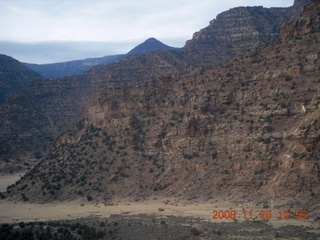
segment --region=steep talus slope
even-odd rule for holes
[[[320,54],[319,50],[320,26],[315,31],[298,35],[286,35],[280,40],[263,48],[244,52],[234,59],[218,67],[202,67],[182,76],[162,78],[154,81],[148,81],[106,88],[90,104],[87,118],[77,124],[77,131],[70,131],[58,138],[55,148],[33,169],[14,185],[8,188],[9,198],[45,202],[50,201],[83,198],[90,194],[95,200],[107,200],[114,197],[126,197],[137,199],[155,195],[180,197],[184,199],[208,199],[224,196],[236,202],[245,199],[258,203],[271,205],[285,203],[282,207],[297,209],[308,209],[309,213],[317,211],[320,194],[320,160],[320,112],[319,108],[320,98]],[[301,18],[316,18],[320,12],[307,11],[319,7],[320,2],[315,2],[306,9]]]
[[[22,64],[18,61],[8,56],[0,54],[0,105],[4,102],[9,94],[23,89],[27,89],[27,88],[32,79],[43,78],[39,74],[29,69]]]

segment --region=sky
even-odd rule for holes
[[[116,54],[122,54],[127,52],[150,37],[154,37],[166,44],[175,47],[183,47],[186,41],[192,38],[193,33],[209,25],[209,21],[215,18],[217,14],[234,7],[243,6],[288,7],[293,5],[294,0],[197,0],[89,0],[0,0],[0,53],[11,56],[23,62],[36,63],[48,63],[66,61],[91,57],[99,57]]]

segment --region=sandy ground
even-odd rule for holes
[[[4,175],[0,175],[0,192],[5,192],[7,188],[7,186],[8,186],[14,183],[18,180],[19,180],[22,175],[24,175],[24,173],[15,173],[17,174]]]
[[[39,221],[54,220],[84,218],[92,216],[101,217],[108,217],[113,214],[128,214],[132,215],[143,214],[147,214],[159,216],[181,216],[199,218],[204,221],[219,222],[228,221],[230,222],[235,220],[217,219],[212,219],[213,214],[213,210],[237,210],[237,221],[244,221],[243,211],[245,208],[248,218],[249,214],[249,210],[253,210],[252,216],[259,220],[260,211],[255,204],[247,203],[236,205],[225,200],[211,200],[210,202],[200,203],[179,202],[177,199],[160,199],[155,198],[139,202],[129,202],[125,200],[115,200],[112,204],[75,201],[67,202],[61,202],[46,204],[38,204],[0,200],[0,223],[10,223],[24,221]],[[314,226],[313,219],[299,220],[292,218],[287,220],[279,218],[278,209],[271,209],[273,216],[269,222],[276,227],[288,225],[305,226]],[[0,191],[5,191],[7,186],[17,181],[20,177],[21,173],[13,175],[0,176]]]
[[[211,203],[205,203],[189,204],[177,203],[173,200],[163,199],[157,199],[140,202],[136,202],[132,203],[119,201],[111,206],[102,203],[90,204],[83,204],[77,201],[45,204],[36,204],[17,202],[17,203],[4,200],[0,201],[0,223],[8,223],[24,221],[24,222],[33,221],[40,221],[66,219],[72,219],[96,216],[97,217],[108,217],[113,214],[128,214],[132,215],[143,214],[147,214],[159,216],[167,216],[171,215],[176,216],[185,216],[197,218],[206,221],[218,222],[227,221],[234,221],[232,220],[216,220],[212,219],[212,212],[214,209],[219,210],[224,210],[233,209],[240,213],[242,212],[243,207],[248,211],[253,208],[253,216],[258,216],[260,210],[249,204],[245,206],[235,206],[231,203],[224,201],[218,201]],[[269,223],[276,227],[288,225],[305,226],[314,226],[312,219],[302,220],[291,219],[287,220],[278,218],[277,209],[270,209],[274,215],[270,220]],[[239,216],[239,221],[244,221],[244,218]]]

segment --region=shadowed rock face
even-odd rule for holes
[[[281,198],[289,206],[302,206],[316,212],[320,191],[319,184],[320,114],[319,105],[320,93],[319,84],[320,62],[319,44],[320,36],[319,30],[276,41],[264,47],[243,52],[233,59],[218,66],[196,68],[187,74],[163,77],[153,81],[110,86],[101,91],[88,105],[87,117],[77,125],[77,129],[60,136],[57,140],[56,145],[38,166],[25,175],[19,184],[9,188],[9,198],[14,199],[20,198],[21,194],[32,201],[47,201],[83,198],[88,194],[100,200],[116,197],[141,198],[154,195],[180,197],[188,200],[196,198],[207,199],[222,196],[236,200],[240,198],[258,202],[277,201]],[[302,16],[319,16],[307,13],[311,4],[305,10]]]
[[[18,61],[8,56],[0,54],[0,104],[4,103],[8,95],[14,92],[21,90],[27,89],[31,81],[38,78],[43,78],[39,74],[31,70],[24,66]]]

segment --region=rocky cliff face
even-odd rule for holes
[[[229,59],[241,50],[257,46],[263,42],[270,41],[280,33],[275,34],[277,28],[292,13],[292,8],[284,9],[266,9],[258,7],[251,8],[236,8],[219,15],[209,26],[195,35],[194,39],[187,43],[184,49],[176,51],[162,51],[140,56],[131,56],[120,62],[105,66],[94,67],[81,76],[64,78],[47,81],[35,81],[32,85],[31,89],[12,97],[12,101],[8,101],[5,106],[0,109],[3,118],[0,123],[1,128],[6,133],[0,136],[0,142],[6,142],[12,147],[0,157],[16,157],[27,152],[33,153],[47,149],[56,137],[72,127],[85,116],[86,102],[100,90],[107,86],[115,86],[135,82],[156,81],[160,79],[170,79],[174,81],[181,76],[195,67],[205,65],[215,65]],[[26,103],[24,101],[19,102],[19,99],[27,99]]]
[[[71,131],[59,137],[56,146],[45,159],[31,171],[25,175],[19,183],[8,188],[10,198],[37,201],[47,201],[79,198],[90,194],[99,200],[107,200],[114,197],[142,198],[155,195],[180,197],[186,199],[200,198],[207,199],[224,196],[234,200],[245,199],[267,204],[276,204],[281,199],[289,206],[296,209],[307,208],[310,212],[318,210],[320,171],[319,161],[320,151],[320,90],[319,86],[320,58],[319,46],[320,32],[316,31],[290,38],[285,38],[263,48],[247,51],[218,67],[202,67],[182,76],[162,78],[156,80],[106,88],[89,104],[87,118],[78,124],[76,131]]]
[[[281,32],[281,36],[282,38],[295,37],[297,36],[315,32],[319,32],[320,15],[317,15],[319,11],[319,2],[317,1],[313,1],[313,3],[304,7],[304,9],[303,13],[300,18],[295,18],[289,22],[284,25]]]
[[[314,0],[294,0],[293,9],[294,14],[295,16],[299,16],[303,10],[303,7],[307,4],[313,1]]]
[[[282,24],[288,21],[292,17],[300,14],[304,5],[311,0],[302,0],[300,1],[295,1],[293,6],[289,8],[274,8],[252,7],[240,7],[231,9],[218,15],[215,19],[211,21],[209,26],[195,33],[192,39],[186,43],[184,50],[188,52],[190,48],[194,55],[200,55],[202,59],[201,63],[199,65],[206,63],[220,62],[234,56],[239,52],[261,46],[271,42],[280,37],[280,31]]]

